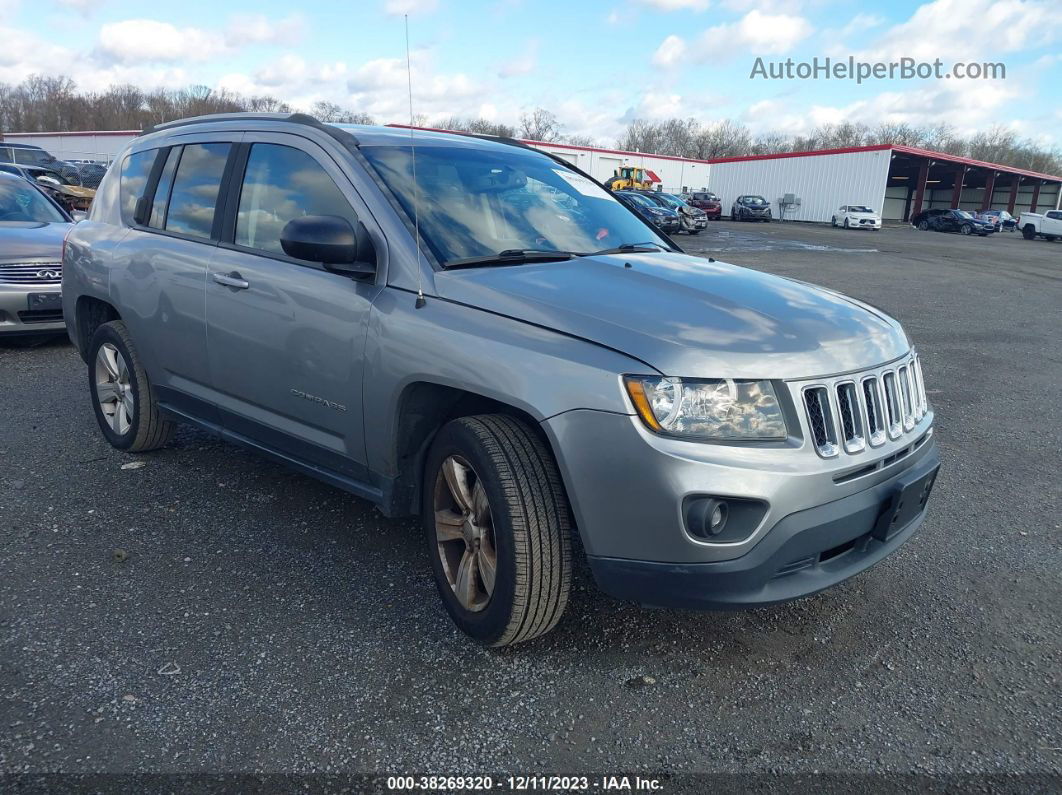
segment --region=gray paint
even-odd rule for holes
[[[853,461],[820,459],[808,444],[803,418],[787,442],[756,445],[706,444],[654,436],[636,419],[622,385],[622,374],[773,378],[794,420],[800,379],[875,367],[909,352],[910,345],[898,323],[879,311],[830,291],[717,262],[672,253],[587,257],[567,262],[444,272],[415,247],[410,225],[352,152],[319,128],[269,121],[215,121],[158,131],[133,141],[130,151],[195,140],[271,140],[303,148],[327,168],[365,224],[381,258],[376,278],[360,282],[316,268],[153,232],[123,229],[118,218],[116,166],[107,173],[89,219],[74,230],[68,250],[64,303],[75,342],[74,308],[79,297],[88,295],[113,304],[128,324],[153,382],[214,405],[220,424],[238,433],[244,425],[267,428],[273,448],[295,456],[308,445],[333,457],[333,472],[368,481],[367,494],[386,494],[398,471],[399,410],[410,387],[427,382],[504,402],[541,423],[559,463],[584,542],[590,554],[677,562],[722,560],[743,555],[780,517],[884,482],[911,461],[838,485],[831,478]],[[684,494],[705,492],[764,498],[771,507],[754,536],[734,545],[697,542],[684,533],[679,508]],[[408,142],[409,131],[352,128],[362,146]],[[464,147],[495,147],[503,144],[417,131],[418,141]],[[210,276],[236,271],[251,285],[246,291],[218,285]],[[867,460],[881,459],[906,442],[899,440],[867,454]],[[344,412],[292,393],[293,389],[344,407]],[[415,306],[418,288],[428,297],[422,309]],[[934,417],[928,412],[917,433],[929,428]]]

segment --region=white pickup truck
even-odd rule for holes
[[[1021,213],[1018,222],[1018,227],[1026,240],[1031,240],[1039,236],[1051,241],[1062,236],[1062,210],[1052,210],[1043,214],[1028,212]]]

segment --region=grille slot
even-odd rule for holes
[[[906,366],[901,366],[898,371],[903,427],[905,431],[911,430],[915,424],[915,414],[914,401],[909,368]]]
[[[61,284],[62,267],[60,262],[40,262],[38,263],[22,263],[0,264],[0,283],[7,284],[28,284],[32,285],[49,284]]]
[[[827,389],[821,386],[807,388],[803,394],[811,431],[816,447],[821,455],[825,457],[832,457],[838,454],[837,434]]]
[[[899,393],[895,372],[889,371],[882,374],[882,380],[888,436],[894,439],[901,435],[902,427],[902,420]]]
[[[863,420],[855,384],[851,382],[846,382],[838,385],[836,389],[837,395],[838,411],[841,423],[841,428],[845,451],[849,453],[855,453],[864,449],[866,445],[864,439]]]
[[[920,363],[917,355],[912,354],[888,367],[874,369],[862,374],[803,385],[800,390],[800,398],[806,414],[809,439],[821,457],[833,457],[842,452],[855,456],[870,447],[880,447],[891,441],[910,444],[902,438],[917,428],[929,411]]]

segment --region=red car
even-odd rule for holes
[[[705,191],[683,194],[682,198],[687,204],[700,209],[705,212],[709,220],[720,220],[722,214],[721,201],[714,193]]]

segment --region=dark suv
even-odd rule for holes
[[[741,195],[734,201],[731,211],[731,221],[761,221],[770,222],[772,215],[769,201],[758,195]]]

